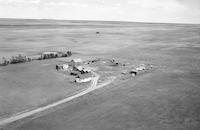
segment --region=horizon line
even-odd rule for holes
[[[129,23],[141,23],[156,24],[174,24],[189,25],[200,25],[200,23],[186,23],[170,22],[155,22],[139,21],[129,21],[123,20],[125,21],[111,20],[95,20],[79,19],[81,20],[75,19],[60,19],[44,18],[11,18],[7,17],[9,18],[4,17],[0,17],[0,20],[4,19],[13,20],[44,20],[59,21],[83,21],[98,22],[114,22]]]

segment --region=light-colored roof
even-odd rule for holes
[[[81,66],[78,66],[77,69],[81,71],[81,70],[85,69]]]
[[[67,64],[63,64],[63,66],[70,66]]]
[[[76,58],[78,59],[73,59],[72,62],[78,63],[83,62],[82,59]]]
[[[63,64],[63,69],[68,69],[69,67],[69,65],[67,64]]]
[[[141,71],[147,69],[143,66],[140,66],[136,68],[137,71]]]
[[[92,71],[88,68],[84,68],[83,71],[87,72],[91,72]]]
[[[53,54],[58,54],[58,52],[44,52],[41,54],[45,55],[46,53],[46,55]]]
[[[88,78],[83,79],[77,78],[76,77],[76,82],[80,83],[87,82],[91,81],[92,78],[90,77]]]

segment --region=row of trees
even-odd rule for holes
[[[21,54],[17,55],[19,56],[13,56],[8,60],[4,57],[3,57],[1,62],[0,65],[1,66],[5,66],[9,64],[15,64],[19,63],[30,62],[31,60],[31,58],[28,58],[28,57]]]
[[[10,64],[15,64],[19,63],[30,62],[31,60],[31,58],[26,57],[28,56],[24,56],[20,54],[17,56],[12,56],[10,60]]]
[[[68,57],[72,55],[72,52],[70,51],[66,51],[68,52],[54,52],[50,53],[52,52],[48,53],[43,53],[39,59],[38,60],[50,59],[55,58],[64,57]]]
[[[72,52],[70,51],[65,52],[67,53],[61,53],[62,55],[62,57],[68,57],[72,55]]]
[[[66,51],[68,52],[62,52],[54,53],[56,52],[52,53],[54,52],[51,53],[51,52],[47,54],[45,54],[45,53],[40,56],[39,58],[35,59],[30,58],[21,54],[20,54],[17,56],[12,56],[8,61],[4,56],[0,62],[0,66],[5,66],[9,64],[15,64],[20,63],[29,62],[33,60],[42,60],[55,58],[62,57],[68,57],[72,55],[72,52],[70,51]]]

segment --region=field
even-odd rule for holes
[[[7,57],[21,53],[28,55],[34,55],[43,51],[60,50],[70,50],[74,53],[73,57],[68,58],[40,61],[36,61],[24,64],[10,65],[0,68],[0,119],[21,111],[49,103],[70,95],[85,88],[69,82],[69,78],[55,71],[55,64],[77,57],[84,59],[103,58],[117,58],[135,64],[152,64],[156,67],[153,71],[137,76],[134,78],[122,81],[116,81],[109,85],[68,103],[59,106],[50,112],[38,114],[30,118],[26,118],[8,125],[4,128],[18,130],[77,130],[81,129],[86,130],[180,130],[199,130],[200,126],[200,41],[200,25],[172,24],[134,23],[113,22],[71,21],[35,20],[14,20],[4,19],[0,21],[0,55]],[[101,33],[96,34],[97,31]]]

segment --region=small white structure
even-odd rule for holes
[[[144,65],[141,65],[135,69],[138,71],[142,71],[146,69]]]
[[[74,59],[70,62],[78,63],[82,63],[83,61],[84,60],[77,58],[79,59]]]
[[[93,79],[90,77],[82,79],[80,78],[76,78],[75,82],[76,81],[78,83],[83,83],[91,81]]]
[[[78,71],[82,71],[84,69],[83,66],[80,66],[76,67]]]
[[[50,54],[56,55],[59,53],[57,52],[43,52],[42,55],[52,55]]]
[[[88,74],[82,74],[78,75],[76,79],[75,78],[75,82],[80,83],[84,83],[88,82],[92,80],[92,74],[86,73]]]
[[[66,71],[69,69],[69,65],[67,64],[63,64],[63,70]]]
[[[125,71],[123,71],[120,73],[125,75],[127,72]]]

